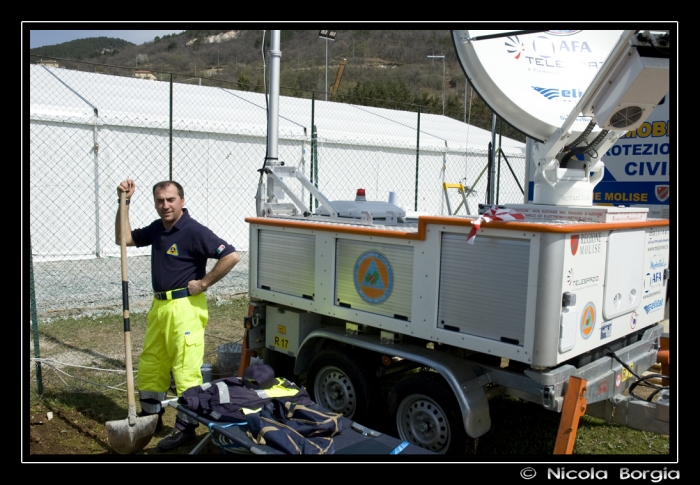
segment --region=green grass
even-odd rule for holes
[[[478,454],[491,455],[510,454],[522,455],[547,455],[553,452],[560,421],[561,415],[536,404],[526,402],[510,396],[502,396],[492,400],[489,405],[492,422],[492,428],[487,434],[480,438],[478,450]],[[579,422],[573,454],[579,455],[666,455],[670,453],[669,437],[608,423],[600,419],[584,415]]]
[[[603,420],[588,416],[582,416],[574,449],[574,454],[591,455],[618,454],[643,455],[662,455],[670,453],[670,441],[668,436],[648,432],[608,423]]]

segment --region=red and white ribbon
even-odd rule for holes
[[[493,205],[492,208],[485,212],[472,222],[472,227],[467,239],[467,244],[473,244],[477,233],[480,228],[482,221],[486,222],[495,221],[507,221],[524,220],[526,216],[511,209],[503,209]]]

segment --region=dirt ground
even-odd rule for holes
[[[79,455],[89,455],[90,460],[99,459],[101,455],[118,455],[110,446],[103,418],[87,409],[80,412],[70,408],[57,408],[47,403],[41,403],[33,407],[29,415],[29,455],[60,455],[59,461],[65,461],[68,455],[75,455],[71,458],[79,459]],[[156,444],[170,432],[175,420],[175,413],[174,409],[169,409],[164,416],[164,429],[155,435],[141,453],[133,456],[143,459],[145,455],[182,455],[182,449],[164,453],[156,451]],[[208,430],[203,426],[199,426],[197,430],[198,439],[187,446],[184,450],[189,450],[208,434]],[[200,452],[203,454],[222,454],[222,450],[210,443]],[[47,456],[42,456],[41,460],[52,460]]]

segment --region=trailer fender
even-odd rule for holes
[[[477,375],[467,362],[456,356],[408,343],[381,344],[377,335],[347,334],[343,327],[328,327],[314,330],[307,335],[300,348],[296,359],[295,374],[299,374],[307,370],[311,362],[327,341],[334,341],[376,352],[410,360],[431,368],[443,376],[452,389],[460,407],[466,432],[471,438],[478,438],[490,430],[491,424],[487,397],[483,387],[491,381],[487,374]]]

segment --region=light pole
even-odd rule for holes
[[[319,30],[319,38],[324,39],[325,41],[325,58],[326,56],[325,63],[325,100],[328,101],[328,55],[327,57],[328,51],[328,40],[334,41],[335,37],[337,33],[336,31],[324,30]]]
[[[445,102],[445,56],[443,55],[428,55],[427,58],[442,58],[443,62],[443,73],[442,94],[442,113],[444,116]]]

